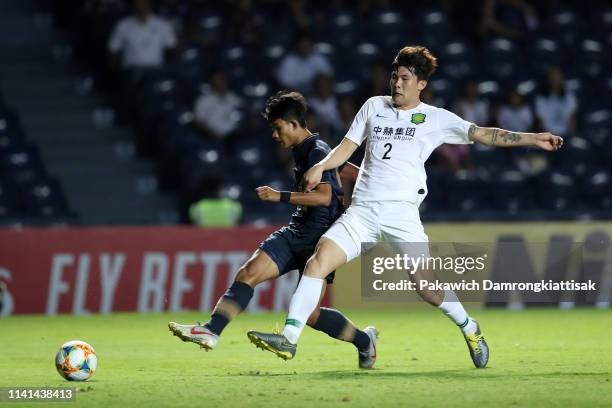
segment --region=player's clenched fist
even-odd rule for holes
[[[323,167],[319,164],[315,165],[306,172],[303,177],[304,181],[305,191],[309,191],[315,188],[320,182],[322,177],[323,171]]]
[[[271,188],[272,187],[266,186],[261,186],[256,188],[256,191],[258,196],[260,200],[265,201],[279,202],[280,200],[280,192]]]
[[[563,144],[563,138],[559,136],[554,135],[548,132],[544,133],[538,133],[535,138],[535,142],[536,146],[548,151],[555,151],[560,149]]]

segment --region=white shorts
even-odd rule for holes
[[[345,252],[348,262],[360,255],[362,251],[362,244],[383,242],[399,244],[392,246],[395,251],[408,252],[418,255],[429,256],[428,238],[421,223],[417,204],[403,201],[375,201],[371,202],[353,203],[346,211],[328,230],[323,236],[333,241]],[[408,245],[400,245],[400,243],[408,243]],[[364,245],[364,250],[369,249]]]

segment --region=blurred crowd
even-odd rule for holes
[[[612,5],[604,1],[579,2],[555,0],[536,1],[518,0],[418,1],[362,0],[216,1],[140,0],[55,0],[51,6],[59,26],[72,34],[76,53],[85,68],[95,75],[97,89],[109,97],[120,122],[134,126],[140,153],[157,161],[162,188],[177,191],[182,200],[184,213],[190,204],[204,197],[229,197],[245,204],[246,223],[263,216],[271,207],[262,207],[247,193],[255,184],[274,182],[288,188],[291,152],[278,151],[269,141],[270,132],[260,115],[265,98],[283,87],[304,92],[310,107],[308,127],[333,145],[340,141],[362,103],[371,96],[388,94],[390,64],[395,53],[403,45],[424,44],[438,57],[440,67],[421,96],[424,102],[451,110],[467,120],[482,126],[496,126],[516,131],[549,131],[567,138],[565,152],[554,157],[526,149],[509,152],[457,145],[444,145],[430,158],[430,184],[437,184],[423,210],[425,219],[471,219],[473,210],[491,214],[491,218],[547,218],[604,217],[612,207],[609,188],[612,73],[608,51],[612,45]],[[352,160],[359,165],[362,148]]]

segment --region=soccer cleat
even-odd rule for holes
[[[363,352],[359,351],[358,354],[359,368],[368,369],[372,368],[375,364],[377,355],[376,348],[376,344],[379,332],[376,328],[372,326],[367,326],[363,331],[367,334],[371,341],[370,345],[367,351]]]
[[[173,335],[178,337],[185,342],[189,341],[197,344],[206,351],[212,350],[218,342],[219,336],[211,332],[209,328],[199,322],[197,325],[184,325],[174,322],[170,322],[168,326]]]
[[[489,348],[481,332],[479,324],[474,320],[476,324],[476,330],[473,334],[469,335],[464,335],[472,360],[474,364],[477,368],[483,368],[487,365],[489,357]]]
[[[269,351],[281,358],[285,360],[291,360],[296,354],[297,345],[290,343],[284,335],[277,333],[264,333],[251,330],[247,334],[249,340],[259,348]]]

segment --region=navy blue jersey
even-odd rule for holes
[[[298,206],[296,211],[293,214],[289,226],[295,228],[306,228],[314,230],[322,230],[326,229],[341,215],[344,210],[341,199],[342,193],[342,188],[337,176],[336,169],[323,172],[321,183],[326,183],[331,184],[332,190],[332,197],[329,206],[320,206],[316,207],[310,206]],[[320,139],[319,134],[314,134],[305,140],[299,145],[293,147],[292,151],[295,165],[294,170],[295,181],[293,191],[302,192],[304,188],[303,176],[307,170],[327,156],[331,149],[327,143]]]

